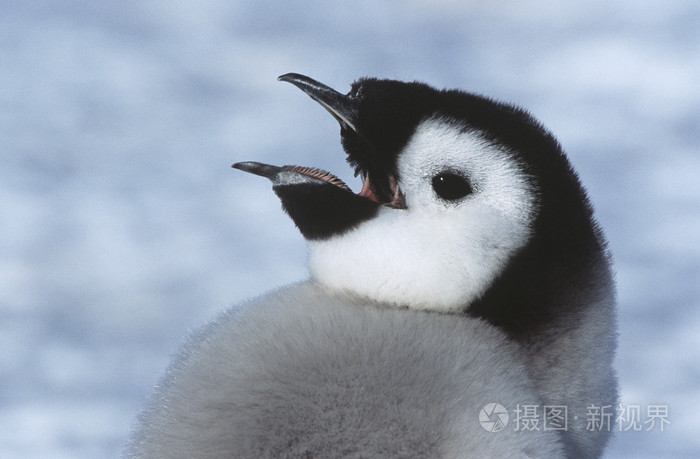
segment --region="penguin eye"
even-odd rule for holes
[[[448,201],[451,201],[459,199],[471,193],[472,192],[472,188],[467,179],[459,175],[448,172],[444,172],[437,175],[432,178],[432,186],[436,194],[441,198]]]

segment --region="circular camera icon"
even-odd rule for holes
[[[489,403],[482,408],[479,414],[479,420],[482,427],[489,432],[498,432],[504,429],[507,425],[509,421],[509,415],[507,410],[504,406],[497,403]]]

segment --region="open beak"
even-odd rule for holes
[[[394,176],[370,164],[359,164],[357,171],[363,176],[363,187],[357,195],[340,179],[329,172],[320,169],[298,166],[276,166],[255,162],[237,162],[231,167],[267,178],[272,182],[275,193],[280,197],[284,208],[307,239],[323,239],[348,230],[375,215],[379,207],[384,206],[396,209],[406,209],[405,199]],[[343,95],[331,88],[303,75],[290,73],[278,77],[280,81],[290,82],[301,89],[322,106],[338,121],[341,127],[341,136],[363,136],[358,122],[358,102],[350,96]],[[378,181],[383,182],[380,188],[375,187]]]
[[[278,77],[278,80],[288,82],[296,86],[327,110],[339,123],[341,127],[341,134],[347,136],[356,136],[364,139],[363,134],[358,122],[359,102],[351,96],[345,95],[309,77],[295,73],[289,73]],[[363,179],[363,186],[358,195],[386,206],[398,209],[406,209],[405,198],[399,187],[396,178],[385,171],[376,170],[369,164],[362,164],[358,170]],[[387,184],[383,187],[376,188],[378,179]]]

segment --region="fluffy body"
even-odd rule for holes
[[[501,432],[488,432],[479,423],[479,411],[490,402],[497,402],[512,410],[518,404],[542,404],[518,348],[500,331],[479,319],[394,309],[347,294],[328,294],[328,290],[309,282],[283,289],[229,311],[192,339],[171,367],[142,418],[140,428],[127,453],[132,457],[251,457],[498,457],[563,457],[563,445],[558,432],[516,431],[511,423]]]

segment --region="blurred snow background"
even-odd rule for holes
[[[617,357],[625,405],[668,405],[670,423],[663,431],[619,433],[608,450],[608,457],[690,457],[700,455],[700,334],[700,84],[700,7],[695,0],[658,2],[593,0],[583,3],[532,1],[359,1],[343,3],[278,1],[120,2],[60,1],[0,2],[0,427],[0,457],[103,457],[119,455],[145,398],[186,335],[229,305],[306,276],[304,242],[282,210],[267,181],[229,169],[232,162],[244,160],[311,165],[331,170],[358,189],[339,146],[337,123],[296,88],[276,81],[278,75],[292,71],[307,74],[344,92],[355,78],[366,75],[428,82],[438,87],[458,87],[524,105],[560,138],[588,189],[617,261],[620,304],[620,349]]]

